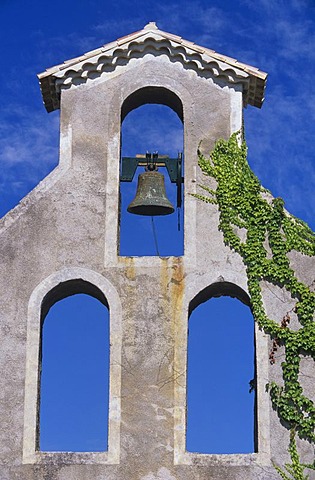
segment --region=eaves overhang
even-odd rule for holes
[[[195,70],[199,76],[210,77],[217,81],[224,81],[229,84],[242,84],[244,106],[249,104],[260,108],[263,104],[267,74],[252,66],[242,63],[235,59],[218,53],[213,50],[199,46],[178,36],[160,30],[154,22],[150,22],[144,29],[126,36],[87,53],[50,68],[38,75],[44,104],[48,112],[58,109],[60,105],[60,92],[62,88],[68,89],[73,85],[78,85],[99,77],[106,72],[112,72],[119,66],[125,65],[133,58],[138,58],[152,52],[156,55],[167,55],[173,61],[181,62],[186,68]]]

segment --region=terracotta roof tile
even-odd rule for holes
[[[261,107],[264,97],[264,91],[267,74],[252,66],[237,61],[237,59],[220,54],[210,49],[198,45],[179,36],[159,30],[154,22],[149,22],[143,29],[120,38],[101,47],[74,58],[67,60],[61,64],[49,68],[38,75],[40,82],[44,103],[48,112],[59,107],[59,90],[55,82],[57,77],[61,78],[67,71],[74,70],[79,72],[84,66],[84,62],[98,62],[99,57],[108,54],[109,62],[111,53],[115,51],[115,48],[130,44],[136,40],[140,44],[150,37],[153,33],[153,38],[158,42],[159,37],[162,41],[167,40],[173,48],[179,47],[186,48],[188,58],[194,52],[200,56],[200,60],[205,65],[214,61],[220,62],[226,65],[221,71],[224,72],[229,66],[234,69],[237,75],[245,76],[249,75],[249,85],[247,89],[247,97],[244,104],[249,103],[255,106]],[[222,65],[219,62],[218,67],[222,69]]]

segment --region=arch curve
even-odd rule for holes
[[[51,307],[56,303],[61,300],[73,295],[78,294],[85,294],[95,298],[100,301],[103,305],[109,309],[109,305],[107,299],[104,294],[98,287],[91,283],[81,278],[71,279],[58,284],[51,290],[47,293],[43,299],[42,304],[42,318],[45,318]]]
[[[251,307],[250,299],[248,293],[244,291],[241,287],[231,282],[224,281],[220,281],[211,284],[204,288],[192,298],[189,304],[188,314],[190,316],[193,310],[203,303],[214,297],[227,296],[238,299],[247,306]]]
[[[187,451],[205,454],[228,454],[253,453],[257,452],[257,411],[256,380],[255,326],[253,316],[250,311],[250,300],[248,294],[236,284],[224,281],[218,281],[205,287],[195,295],[189,304],[189,317],[187,333],[187,395],[186,444]]]
[[[93,463],[96,459],[99,463],[110,464],[115,464],[119,462],[120,450],[119,446],[121,407],[121,352],[122,330],[122,308],[118,293],[114,286],[102,275],[89,269],[77,267],[70,267],[53,273],[42,281],[33,291],[29,299],[27,329],[25,392],[23,457],[23,463],[36,463],[42,459],[48,458],[53,453],[38,451],[37,438],[39,401],[38,396],[40,365],[40,349],[42,321],[52,306],[59,300],[78,293],[86,293],[96,298],[110,309],[110,369],[108,443],[108,450],[104,452],[95,452],[92,456],[82,452],[53,452],[54,458],[60,454],[63,462],[68,463],[78,462],[85,463]]]
[[[139,107],[146,104],[159,104],[164,105],[169,107],[178,115],[179,119],[183,122],[183,105],[181,99],[172,91],[164,87],[158,86],[147,86],[138,89],[129,95],[124,101],[122,105],[121,112],[121,123],[129,113]]]

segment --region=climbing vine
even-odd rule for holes
[[[309,476],[304,476],[304,470],[308,468],[313,470],[315,469],[314,465],[301,463],[298,453],[296,445],[295,434],[294,430],[291,430],[290,437],[289,452],[291,459],[292,464],[285,464],[283,471],[279,466],[274,464],[275,469],[279,474],[283,480],[308,480]]]
[[[285,349],[285,360],[281,363],[283,378],[283,385],[272,382],[267,385],[273,405],[282,421],[286,423],[291,430],[291,439],[289,448],[292,464],[287,471],[298,480],[304,480],[303,472],[296,449],[295,434],[311,442],[315,442],[315,407],[312,401],[304,395],[299,379],[301,357],[306,354],[315,359],[315,296],[310,287],[297,278],[291,266],[287,254],[293,250],[309,256],[315,256],[315,235],[305,223],[286,212],[282,198],[272,198],[268,191],[263,188],[247,163],[247,148],[244,141],[239,145],[239,133],[232,135],[228,141],[219,140],[208,159],[198,151],[200,166],[204,174],[215,179],[217,184],[215,189],[199,185],[206,193],[194,195],[199,199],[217,204],[220,212],[219,229],[223,232],[224,242],[241,256],[246,267],[249,291],[253,315],[260,328],[272,338],[272,348],[269,359],[272,365],[275,361],[275,353],[281,345]],[[290,328],[290,312],[285,312],[281,323],[267,316],[264,306],[261,285],[264,280],[287,291],[295,302],[293,312],[298,317],[299,329]],[[280,468],[276,467],[279,474],[285,479],[290,478]]]

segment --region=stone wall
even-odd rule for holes
[[[187,329],[189,305],[199,292],[214,284],[217,292],[247,295],[246,272],[241,258],[224,244],[222,234],[218,229],[217,206],[199,202],[190,195],[204,179],[198,168],[197,148],[200,142],[204,152],[208,153],[218,138],[227,138],[242,126],[242,87],[212,80],[211,75],[202,76],[165,56],[146,55],[84,84],[61,91],[60,165],[14,209],[0,223],[1,293],[0,324],[2,342],[0,356],[0,474],[1,480],[23,479],[76,480],[158,480],[210,479],[223,480],[269,480],[278,478],[270,459],[280,464],[287,460],[288,431],[281,425],[265,390],[270,374],[268,338],[256,328],[256,344],[258,391],[258,452],[253,454],[211,455],[185,452],[186,374]],[[110,307],[111,339],[109,450],[103,453],[40,452],[36,450],[37,406],[41,305],[45,295],[58,285],[69,280],[79,280],[78,284],[92,284],[105,295]],[[147,86],[167,89],[175,94],[183,105],[185,172],[185,215],[184,226],[185,252],[183,257],[118,257],[118,246],[120,130],[122,105],[131,94]],[[299,275],[314,268],[314,259],[291,257]],[[274,294],[266,289],[266,304],[272,316],[277,315],[278,307]],[[306,461],[311,461],[312,452],[308,444],[300,442]],[[312,374],[307,363],[304,368]]]

